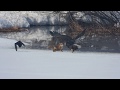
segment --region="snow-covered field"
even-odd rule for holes
[[[71,53],[70,51],[58,52],[53,52],[50,50],[35,50],[22,48],[22,49],[19,48],[17,52],[15,51],[14,46],[15,40],[0,38],[0,79],[120,79],[120,54],[118,53],[103,53],[83,52],[77,52]]]

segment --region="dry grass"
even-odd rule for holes
[[[27,30],[19,27],[11,27],[9,28],[0,28],[0,32],[17,32]]]

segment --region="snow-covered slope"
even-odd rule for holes
[[[60,24],[59,20],[59,16],[52,13],[50,12],[52,11],[0,11],[0,28],[6,28],[15,26],[18,27],[29,27],[31,25],[56,25]],[[65,20],[61,20],[62,25],[63,24],[67,22]]]
[[[17,27],[29,27],[30,25],[28,21],[26,19],[20,12],[16,11],[0,11],[0,28],[7,28],[16,26]]]
[[[50,50],[38,50],[24,49],[26,48],[20,49],[19,47],[18,51],[15,51],[14,46],[15,40],[6,39],[0,38],[0,79],[120,79],[120,57],[119,53],[97,53],[83,52],[79,52],[71,53],[70,51],[58,52],[53,52]]]
[[[67,21],[63,18],[59,18],[59,14],[54,14],[53,11],[0,11],[0,29],[3,28],[14,27],[12,26],[17,27],[29,27],[31,25],[63,25],[67,24]],[[118,28],[120,20],[120,16],[119,12],[113,11],[115,12],[110,13],[112,12],[106,11],[106,12],[104,11],[103,13],[111,17],[115,22],[114,21],[115,26],[117,26]],[[83,21],[86,22],[93,22],[92,19],[93,18],[89,15],[85,14],[85,11],[84,13],[82,12],[78,12],[73,16],[77,17],[75,18]],[[95,20],[96,22],[96,20],[100,22],[102,22],[101,20],[96,17]],[[61,11],[64,12],[68,12],[66,11]],[[116,17],[113,17],[114,16]]]

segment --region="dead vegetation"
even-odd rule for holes
[[[66,34],[67,34],[73,38],[77,36],[78,34],[79,33],[83,31],[84,29],[88,29],[85,31],[89,33],[88,35],[104,35],[102,36],[107,35],[117,36],[120,35],[120,28],[119,23],[120,19],[119,21],[120,12],[118,11],[68,11],[67,10],[66,15],[61,11],[54,11],[58,14],[59,12],[60,16],[62,16],[62,12],[64,15],[64,17],[67,21],[69,28],[70,29],[66,30]],[[88,19],[88,22],[84,22],[80,19],[79,20],[75,18],[78,16],[78,17],[80,16],[78,15],[77,14],[77,13],[81,13],[84,15],[81,18],[87,16],[89,16],[90,20],[90,22]],[[118,26],[115,25],[119,24],[118,25]],[[77,15],[76,17],[75,15],[76,15]]]
[[[9,28],[0,28],[0,32],[15,32],[26,31],[28,29],[17,27],[11,27]]]

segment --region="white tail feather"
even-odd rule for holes
[[[75,44],[73,44],[79,48],[81,48],[81,45]]]

